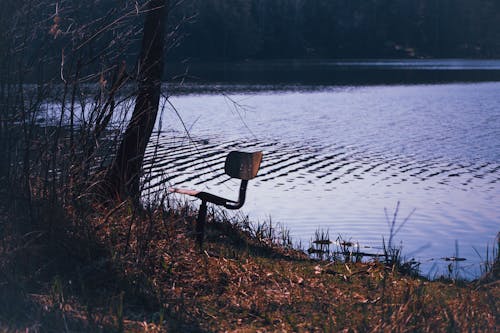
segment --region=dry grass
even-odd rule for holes
[[[378,263],[313,261],[302,252],[291,249],[289,235],[284,229],[278,236],[271,225],[251,225],[244,220],[233,223],[222,215],[208,224],[205,250],[195,248],[192,226],[196,212],[186,206],[166,210],[164,204],[138,211],[128,202],[112,207],[101,207],[88,197],[119,144],[128,104],[135,82],[130,74],[130,87],[121,86],[122,55],[141,30],[133,27],[136,7],[122,6],[123,10],[112,7],[104,19],[71,20],[71,11],[64,11],[67,21],[77,24],[72,39],[58,39],[59,44],[48,43],[35,62],[26,45],[39,45],[39,38],[49,30],[44,9],[40,12],[45,18],[33,27],[24,6],[13,6],[15,12],[7,11],[11,28],[0,35],[4,47],[1,54],[0,101],[2,112],[0,119],[0,298],[0,332],[159,332],[384,331],[494,331],[499,325],[500,286],[498,259],[483,281],[458,284],[450,281],[433,282],[400,274],[400,270]],[[44,120],[47,102],[58,117]],[[91,59],[87,56],[104,45],[111,45]],[[31,9],[50,8],[53,4],[43,2]],[[62,57],[66,64],[57,69]],[[352,255],[344,249],[344,259]],[[108,23],[122,21],[119,27]],[[88,50],[73,46],[85,44]]]
[[[450,281],[433,281],[401,275],[380,263],[346,263],[311,260],[305,254],[273,244],[269,239],[251,237],[249,232],[226,220],[209,223],[208,237],[204,251],[196,248],[192,231],[194,212],[189,207],[173,210],[158,208],[137,212],[126,203],[114,211],[93,206],[86,208],[86,215],[67,208],[47,207],[40,203],[36,211],[40,220],[35,224],[21,219],[18,210],[16,217],[3,213],[0,271],[0,326],[2,331],[61,331],[213,332],[262,332],[285,331],[291,332],[382,331],[469,331],[494,332],[499,325],[500,287],[497,276],[486,283],[472,282],[458,284]]]

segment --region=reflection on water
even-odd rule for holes
[[[169,77],[181,77],[183,82],[192,81],[199,83],[208,82],[212,83],[216,82],[254,84],[282,84],[323,85],[411,84],[426,83],[461,82],[500,81],[500,60],[422,59],[408,60],[395,59],[391,60],[302,60],[250,61],[231,63],[222,62],[182,64],[167,64],[167,68]]]
[[[381,68],[391,70],[397,69],[408,70],[433,70],[437,71],[442,70],[481,70],[485,71],[500,70],[500,60],[469,59],[415,59],[411,60],[405,59],[383,59],[379,60],[362,60],[332,61],[321,62],[321,64],[338,67],[363,69],[368,68]]]
[[[223,171],[223,160],[230,150],[263,150],[265,154],[259,176],[249,184],[247,203],[242,210],[255,219],[264,220],[270,215],[290,228],[293,237],[307,245],[317,228],[329,229],[330,235],[342,234],[343,238],[358,241],[364,246],[380,247],[383,235],[388,236],[389,230],[384,212],[384,206],[391,212],[401,200],[400,222],[416,207],[416,211],[395,239],[403,242],[405,254],[423,261],[423,271],[430,274],[442,273],[448,263],[439,258],[457,256],[468,258],[461,265],[465,276],[477,273],[479,258],[472,247],[482,254],[500,229],[500,93],[500,83],[441,84],[437,85],[334,87],[311,90],[240,92],[228,96],[208,94],[185,95],[171,98],[195,142],[191,142],[183,135],[178,117],[168,109],[162,117],[162,131],[156,138],[159,145],[156,150],[150,149],[147,157],[149,186],[154,190],[162,190],[172,185],[208,190],[225,196],[236,197],[239,183],[228,178]],[[460,252],[455,254],[456,240]]]

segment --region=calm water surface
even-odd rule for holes
[[[177,111],[166,105],[161,121],[161,131],[155,139],[160,143],[157,152],[151,147],[148,154],[149,185],[154,190],[162,191],[171,186],[194,188],[236,198],[239,183],[231,180],[222,172],[225,155],[232,150],[265,151],[259,176],[250,182],[246,204],[242,210],[254,220],[262,221],[269,218],[284,223],[291,231],[292,237],[307,246],[318,228],[328,230],[332,238],[340,235],[376,252],[381,247],[383,235],[387,240],[389,233],[384,207],[392,217],[397,201],[401,203],[397,223],[401,222],[415,209],[408,222],[395,237],[397,242],[402,242],[404,255],[422,261],[422,271],[432,277],[444,273],[449,262],[441,258],[455,256],[467,258],[459,266],[462,276],[471,277],[478,274],[481,260],[476,250],[484,257],[488,246],[493,246],[500,224],[500,82],[423,84],[408,85],[290,86],[279,89],[239,85],[219,86],[219,93],[205,92],[197,86],[190,93],[169,98]],[[193,142],[186,137],[179,115],[190,133]]]

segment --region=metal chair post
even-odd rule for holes
[[[204,236],[204,228],[206,220],[207,210],[207,202],[204,200],[202,200],[199,210],[197,219],[196,224],[196,241],[200,248],[202,248]]]

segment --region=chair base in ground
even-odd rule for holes
[[[207,202],[233,210],[241,208],[245,202],[248,180],[255,178],[259,169],[262,158],[262,152],[247,153],[245,152],[230,152],[227,157],[225,163],[225,171],[230,177],[241,179],[238,200],[234,201],[206,192],[193,190],[172,188],[168,190],[172,192],[192,196],[201,200],[199,211],[196,224],[196,240],[198,245],[202,248],[204,237],[204,230],[207,212]]]

